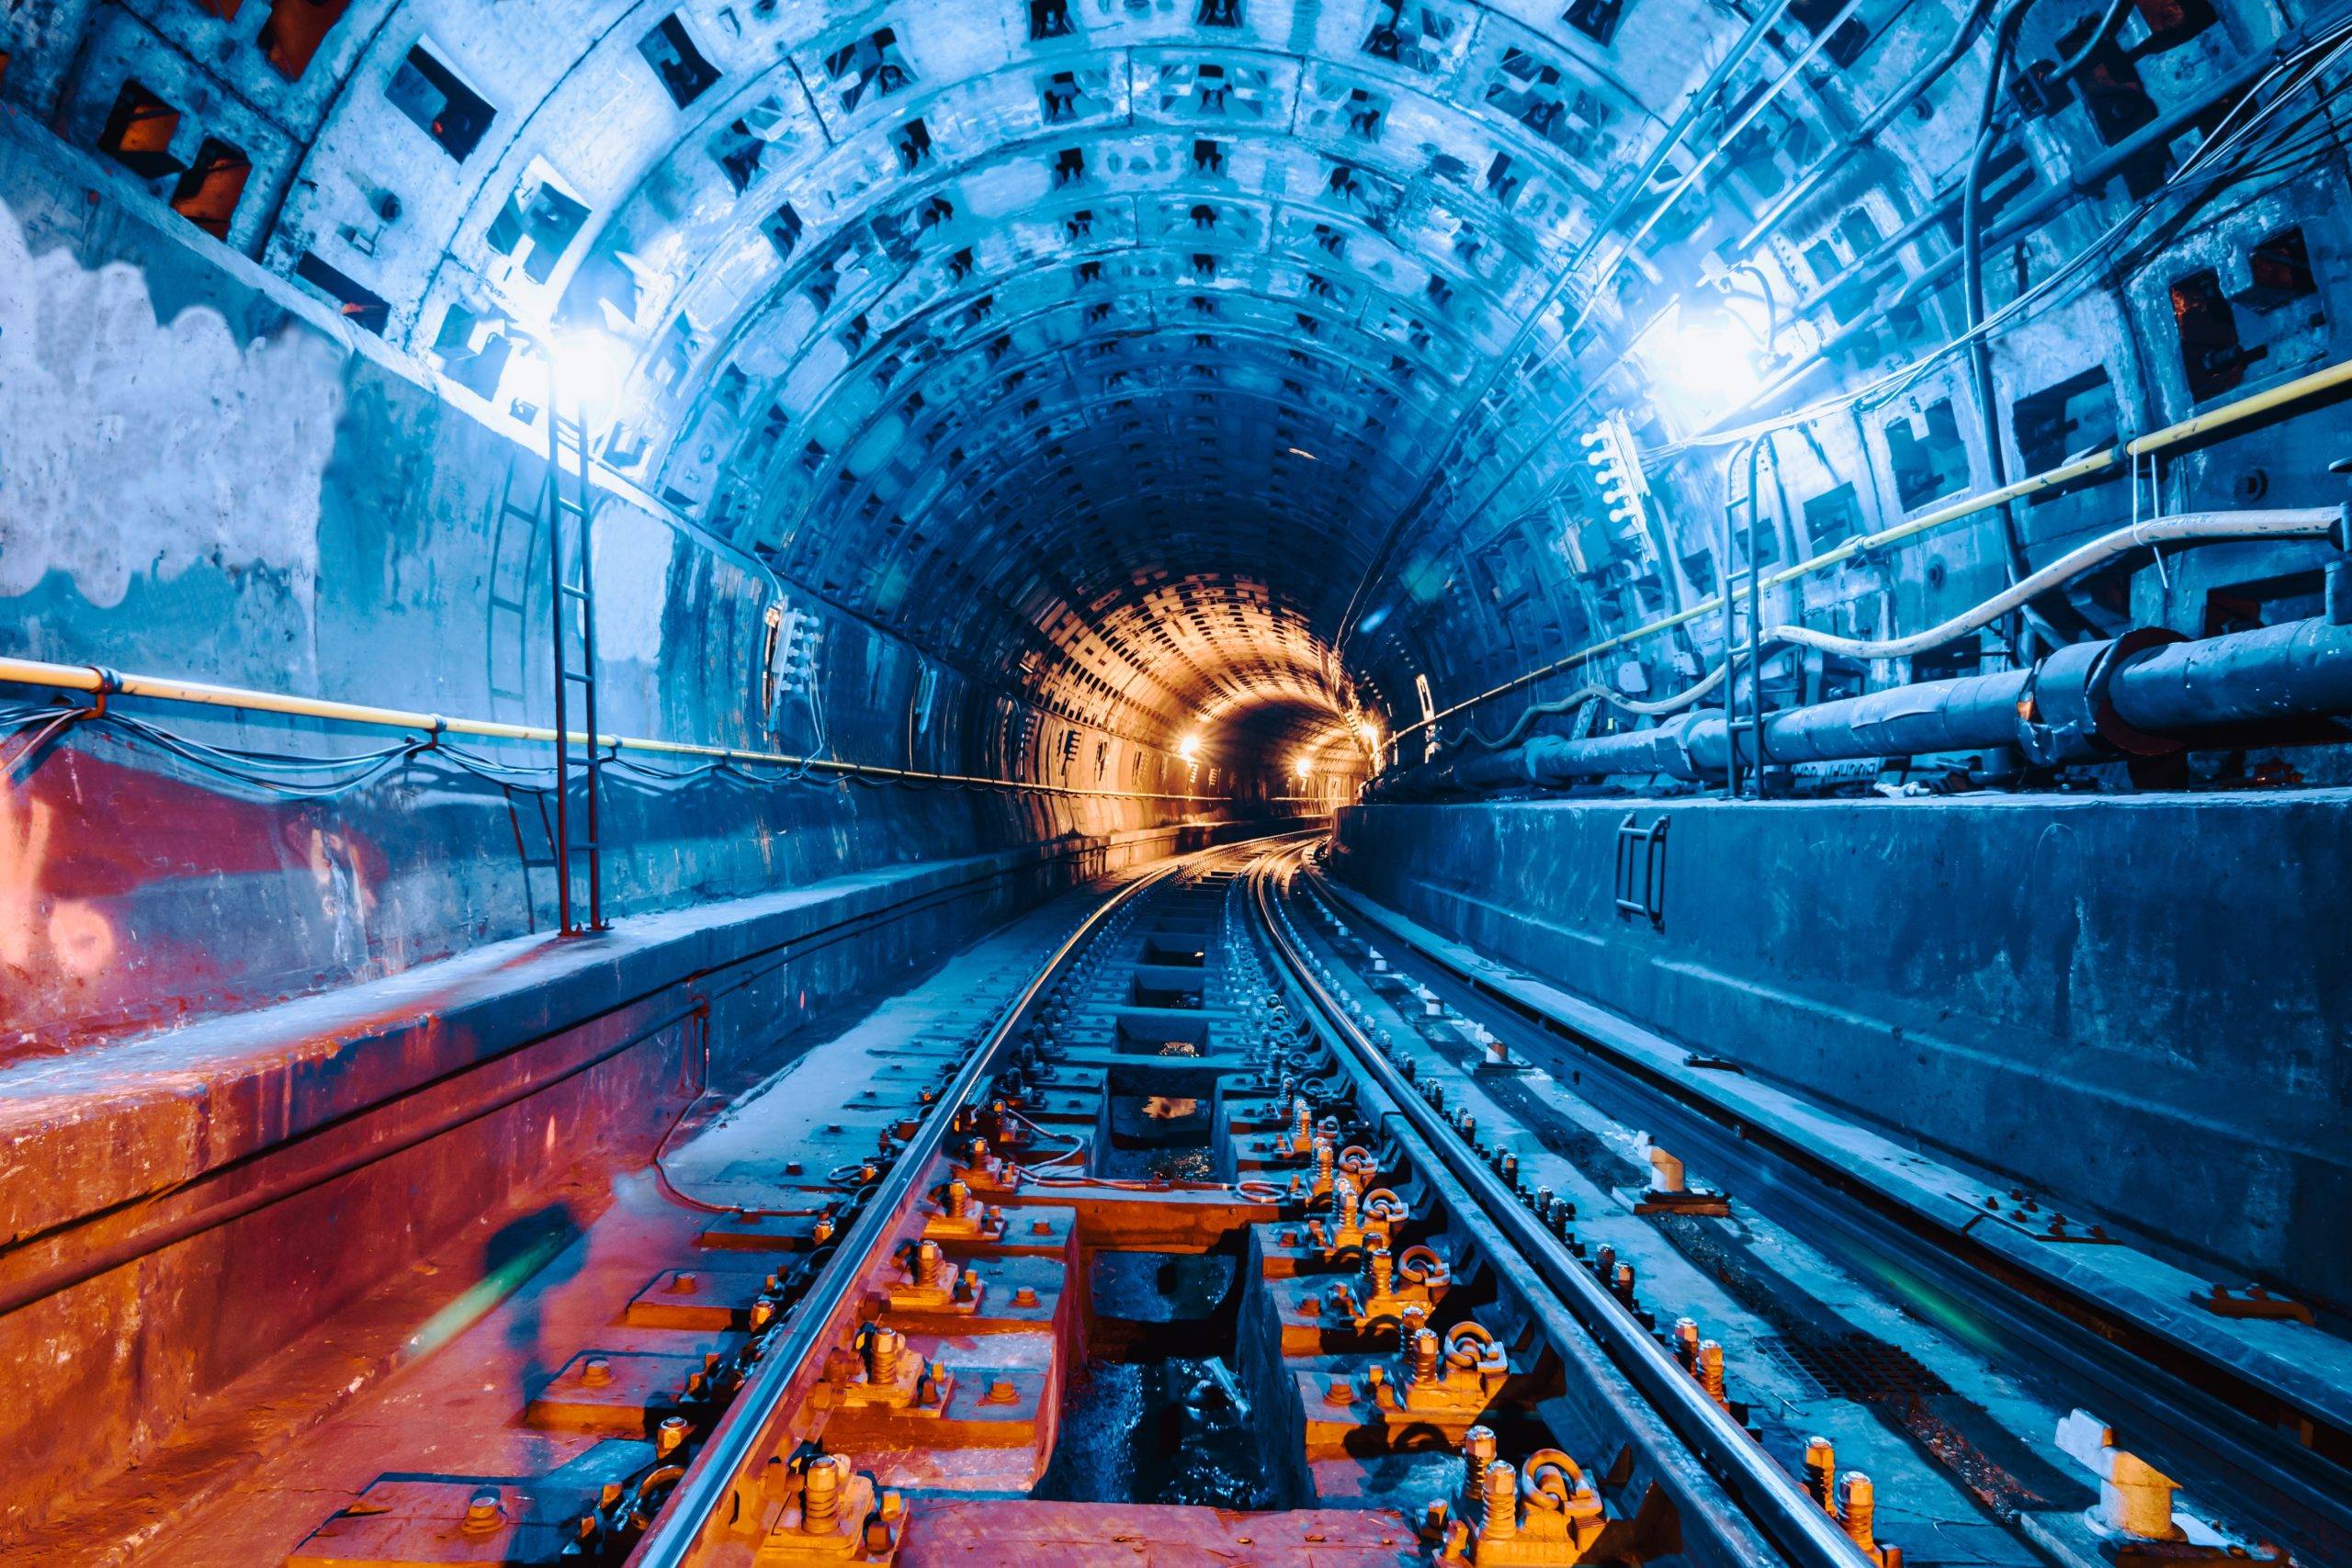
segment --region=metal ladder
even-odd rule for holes
[[[593,570],[593,496],[589,470],[588,433],[584,422],[564,418],[559,400],[551,394],[548,407],[548,464],[545,493],[551,586],[556,757],[555,818],[553,831],[560,929],[565,936],[608,930],[602,913],[601,772],[604,760],[598,723],[594,598]],[[576,767],[583,778],[582,837],[572,837],[571,779]],[[574,889],[584,859],[585,919],[576,919]],[[581,731],[571,729],[571,692],[579,689]],[[571,643],[578,637],[578,659],[572,659]]]
[[[526,722],[529,700],[526,691],[530,637],[528,601],[530,579],[539,554],[538,541],[546,510],[544,476],[524,479],[525,462],[519,451],[505,475],[492,537],[487,602],[486,684],[493,702],[492,717]],[[509,546],[510,533],[520,536],[517,546]]]
[[[1749,715],[1746,721],[1740,716],[1738,656],[1744,653],[1759,610],[1755,556],[1758,542],[1754,536],[1758,501],[1745,463],[1734,461],[1726,473],[1718,591],[1722,604],[1723,656],[1725,662],[1724,699],[1727,749],[1726,795],[1736,799],[1744,795],[1740,731],[1744,722],[1751,723],[1759,761],[1754,770],[1755,794],[1761,795],[1760,676],[1755,668],[1747,670]],[[1736,594],[1736,586],[1744,575],[1749,589],[1743,604]],[[1739,565],[1744,546],[1747,564],[1744,570]]]

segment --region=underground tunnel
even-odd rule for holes
[[[0,15],[0,1342],[10,1365],[0,1562],[186,1568],[724,1564],[2154,1568],[2352,1562],[2352,3],[2312,0],[13,0]]]

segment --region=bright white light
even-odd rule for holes
[[[1670,308],[1643,338],[1637,352],[1657,384],[1690,404],[1696,412],[1712,414],[1734,406],[1760,390],[1766,378],[1762,365],[1763,332],[1736,310],[1731,299],[1709,288]]]
[[[1312,763],[1305,755],[1295,759],[1292,770],[1295,777],[1303,782],[1310,777],[1312,773]]]
[[[1180,758],[1189,762],[1196,760],[1201,749],[1201,738],[1196,734],[1189,734],[1180,739],[1177,747],[1177,752]]]
[[[593,430],[604,428],[617,412],[624,384],[633,360],[628,346],[608,333],[594,329],[575,329],[553,334],[548,340],[553,358],[558,393],[565,417],[581,419]]]

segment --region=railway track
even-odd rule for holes
[[[377,1469],[292,1549],[299,1568],[418,1563],[1253,1563],[1341,1568],[1390,1564],[2115,1563],[2344,1560],[2324,1422],[2278,1436],[2277,1404],[2165,1369],[1954,1248],[1944,1255],[1791,1151],[1779,1122],[1675,1094],[1497,975],[1341,901],[1295,839],[1204,852],[1033,919],[985,967],[911,991],[679,1145],[652,1188],[576,1241],[554,1280],[490,1312],[447,1348],[447,1389],[469,1387],[481,1345],[531,1343],[516,1393],[435,1407],[450,1427],[428,1455],[392,1453],[368,1426],[319,1448]],[[2188,1488],[2158,1503],[2191,1540],[2142,1540],[2154,1476]],[[2248,1324],[2257,1350],[2287,1327]]]

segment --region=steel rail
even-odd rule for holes
[[[770,1349],[701,1447],[629,1561],[630,1568],[683,1568],[712,1537],[748,1519],[762,1479],[756,1472],[824,1368],[820,1350],[841,1304],[881,1260],[896,1224],[944,1144],[948,1128],[1046,989],[1112,915],[1206,856],[1231,852],[1227,844],[1177,858],[1112,894],[1087,915],[1036,971],[979,1045],[971,1052],[879,1184],[869,1193],[842,1239],[797,1304],[780,1344]]]
[[[1674,1502],[1681,1544],[1676,1558],[1698,1568],[1748,1568],[1775,1560],[1771,1544],[1697,1455],[1665,1424],[1660,1415],[1555,1292],[1516,1289],[1535,1325],[1558,1355],[1565,1382],[1588,1387],[1602,1424],[1614,1416],[1628,1449],[1649,1455],[1651,1473],[1645,1479]],[[1408,1167],[1437,1199],[1450,1224],[1491,1258],[1506,1257],[1518,1250],[1442,1160],[1434,1143],[1406,1117],[1401,1104],[1374,1083],[1359,1085],[1360,1107],[1376,1117],[1383,1134],[1403,1152]],[[1292,982],[1311,1020],[1320,1008]]]
[[[2344,1490],[2345,1469],[2312,1447],[2248,1411],[2273,1403],[2312,1423],[2332,1426],[2332,1414],[2294,1388],[2267,1384],[2075,1290],[2063,1269],[2031,1273],[1943,1222],[1824,1159],[1792,1134],[1687,1089],[1655,1067],[1472,973],[1395,926],[1319,871],[1305,874],[1334,909],[1380,930],[1437,972],[1437,978],[1532,1031],[1555,1056],[1571,1050],[1604,1091],[1639,1104],[1643,1117],[1677,1142],[1703,1151],[1719,1168],[1756,1169],[1761,1178],[1754,1202],[1761,1212],[1783,1203],[1803,1213],[1793,1229],[1830,1254],[1859,1251],[1896,1258],[1954,1299],[1967,1303],[2008,1343],[2155,1427],[2143,1454],[2161,1461],[2179,1456],[2242,1503],[2258,1494],[2271,1522],[2307,1535],[2317,1526],[2334,1546],[2352,1540],[2352,1495]]]
[[[1363,1074],[1395,1102],[1486,1214],[1554,1290],[1577,1320],[1777,1549],[1796,1564],[1874,1568],[1838,1524],[1760,1449],[1743,1428],[1555,1235],[1541,1225],[1518,1194],[1472,1154],[1324,987],[1277,915],[1271,893],[1272,873],[1261,863],[1252,886],[1260,921],[1290,976]]]

